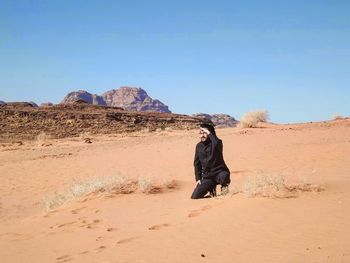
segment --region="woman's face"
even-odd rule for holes
[[[208,138],[208,133],[203,130],[205,129],[200,128],[199,132],[200,136],[200,138],[201,142],[205,142]]]

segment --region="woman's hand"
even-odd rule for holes
[[[210,134],[210,131],[206,128],[200,128],[200,131],[208,135]]]

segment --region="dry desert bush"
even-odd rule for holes
[[[145,194],[154,194],[163,192],[166,189],[174,189],[178,187],[178,184],[173,180],[160,182],[156,182],[148,178],[143,177],[139,177],[141,178],[138,178],[138,190]]]
[[[338,114],[334,114],[333,116],[333,120],[343,120],[344,118],[342,115]]]
[[[84,140],[87,138],[91,138],[92,135],[91,132],[82,132],[79,134],[79,138],[83,139]]]
[[[45,140],[49,139],[49,137],[45,132],[41,132],[36,136],[36,140],[39,141],[47,141]]]
[[[48,140],[52,137],[44,132],[41,132],[36,136],[35,141],[38,146],[48,146],[49,144]]]
[[[76,182],[69,186],[67,190],[59,192],[49,195],[44,198],[44,205],[47,211],[58,207],[64,204],[87,195],[95,193],[102,193],[109,197],[122,194],[130,194],[139,191],[145,194],[152,194],[161,193],[169,189],[174,189],[178,187],[176,181],[172,180],[159,183],[153,181],[147,178],[141,177],[136,180],[128,177],[120,176],[111,176],[107,177],[100,177],[84,182]]]
[[[245,113],[241,119],[240,122],[239,126],[242,128],[255,128],[259,122],[265,122],[269,119],[269,115],[267,110],[262,110],[260,111],[254,111]]]
[[[282,198],[292,198],[296,197],[298,193],[303,192],[320,192],[325,190],[324,186],[322,185],[306,183],[307,182],[301,182],[293,184],[287,183],[284,175],[278,174],[265,174],[264,173],[257,175],[248,177],[248,179],[245,183],[242,191],[246,197],[259,197]]]

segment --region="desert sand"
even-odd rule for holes
[[[129,136],[113,135],[93,136],[89,145],[81,138],[49,140],[44,143],[38,141],[1,145],[0,150],[0,262],[207,262],[350,262],[350,119],[326,122],[288,125],[265,124],[262,128],[252,129],[226,128],[217,130],[218,136],[223,140],[225,160],[231,171],[231,191],[228,195],[196,200],[189,199],[195,183],[193,171],[193,160],[195,144],[199,141],[197,130],[183,131],[166,131],[150,133],[136,133]],[[160,182],[175,180],[177,187],[153,194],[135,193],[115,195],[96,193],[72,200],[54,209],[46,210],[44,204],[45,198],[56,191],[62,191],[76,182],[88,181],[98,177],[115,176],[141,177]],[[311,184],[317,186],[320,190],[300,191],[291,196],[248,196],[245,189],[252,177],[276,175],[282,176],[291,184]]]

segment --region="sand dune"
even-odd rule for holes
[[[255,129],[226,128],[218,130],[219,137],[223,140],[225,160],[231,170],[231,194],[196,201],[189,198],[194,186],[193,164],[194,148],[198,140],[197,131],[167,131],[156,133],[136,133],[129,137],[114,135],[92,137],[90,144],[84,143],[83,138],[48,140],[46,144],[31,142],[20,144],[3,144],[0,148],[0,257],[2,262],[321,262],[350,262],[350,119],[329,122],[289,125],[266,124],[263,128]],[[45,210],[44,199],[55,192],[63,192],[73,184],[110,176],[123,176],[133,179],[146,178],[160,184],[174,180],[177,187],[147,194],[137,189],[130,194],[107,194],[103,192],[92,193],[69,201],[54,209]],[[320,186],[323,191],[298,191],[290,198],[280,198],[274,195],[247,197],[246,188],[252,179],[260,176],[282,176],[287,184]]]

